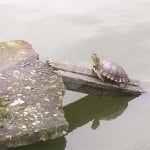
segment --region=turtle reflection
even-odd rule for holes
[[[65,115],[66,118],[69,123],[69,132],[70,132],[78,127],[79,127],[89,122],[89,121],[93,121],[92,122],[91,128],[95,129],[99,126],[100,122],[98,121],[103,120],[109,120],[114,119],[123,113],[126,108],[127,108],[128,104],[129,101],[133,99],[133,97],[117,97],[101,96],[97,96],[89,95],[64,107]]]

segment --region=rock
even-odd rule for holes
[[[7,111],[7,116],[0,117],[0,123],[4,125],[0,128],[0,147],[4,149],[11,147],[16,147],[31,144],[43,140],[53,139],[66,134],[67,133],[68,125],[64,117],[64,114],[62,106],[63,96],[65,89],[62,79],[58,74],[53,71],[53,69],[48,66],[40,61],[37,53],[33,50],[31,45],[23,41],[17,41],[1,42],[0,45],[0,98],[6,103],[7,103],[6,107]]]

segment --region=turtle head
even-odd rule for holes
[[[94,63],[94,66],[98,66],[100,63],[100,59],[96,53],[93,53],[91,57]]]

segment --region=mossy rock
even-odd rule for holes
[[[33,49],[31,45],[26,42],[22,41],[12,41],[8,42],[0,42],[0,98],[1,96],[0,103],[0,148],[6,148],[15,147],[32,144],[39,141],[43,140],[47,140],[59,137],[67,134],[68,124],[65,118],[62,105],[63,101],[63,95],[65,91],[65,87],[63,83],[62,78],[51,68],[45,63],[40,61],[37,52]],[[7,104],[4,102],[8,102]]]

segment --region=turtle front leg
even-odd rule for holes
[[[103,82],[104,82],[104,80],[101,73],[94,67],[96,66],[93,66],[93,70],[95,74],[96,72],[97,77]]]

